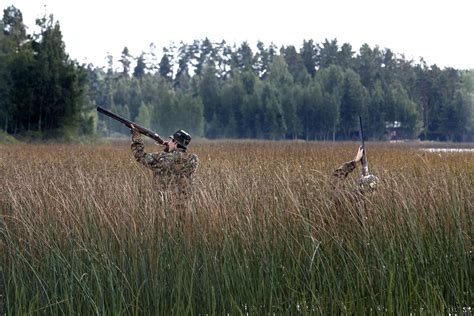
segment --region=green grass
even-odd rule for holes
[[[126,145],[103,146],[15,145],[1,148],[0,171],[5,183],[0,189],[3,291],[5,296],[4,306],[8,315],[27,314],[141,315],[148,314],[320,314],[419,314],[462,313],[462,308],[474,306],[472,254],[474,159],[472,154],[422,154],[412,147],[370,144],[370,167],[383,181],[377,193],[367,195],[356,206],[345,198],[337,205],[328,181],[332,170],[355,154],[356,144],[330,145],[314,143],[235,142],[206,144],[194,146],[201,160],[194,195],[186,212],[179,212],[160,200],[153,188],[150,174],[133,161]],[[358,172],[346,181],[349,188]]]

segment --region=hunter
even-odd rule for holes
[[[331,186],[332,198],[336,212],[334,214],[336,220],[339,220],[341,216],[344,217],[348,215],[347,211],[353,214],[360,224],[369,219],[371,211],[367,206],[366,200],[365,196],[369,193],[374,192],[377,187],[378,181],[377,177],[369,174],[361,176],[357,181],[357,186],[345,180],[350,173],[355,170],[358,164],[362,162],[364,151],[363,147],[360,146],[354,159],[343,164],[332,173],[330,182]]]
[[[362,146],[360,146],[356,155],[354,159],[345,163],[335,170],[333,171],[332,176],[332,182],[333,186],[338,186],[342,179],[343,180],[356,168],[357,164],[361,162],[364,154],[364,150]],[[373,175],[366,175],[361,177],[356,181],[359,187],[359,191],[362,193],[366,191],[374,191],[376,188],[379,181],[377,177]]]
[[[179,130],[169,137],[169,140],[164,142],[162,152],[146,153],[144,149],[144,143],[139,132],[135,128],[133,124],[131,125],[132,139],[131,148],[135,159],[140,163],[153,171],[154,180],[158,190],[162,194],[175,199],[179,202],[184,202],[190,197],[191,193],[193,179],[193,175],[197,168],[199,163],[198,155],[187,153],[187,148],[191,140],[191,136],[184,130]]]

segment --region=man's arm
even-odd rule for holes
[[[332,176],[339,179],[345,179],[348,175],[350,173],[355,169],[358,162],[360,162],[363,156],[363,150],[362,145],[359,149],[357,154],[354,160],[345,163],[341,166],[335,170],[333,171]]]
[[[193,174],[196,170],[199,164],[199,160],[197,155],[193,154],[192,154],[188,157],[187,161],[184,166],[185,173],[188,177],[192,177]]]
[[[151,168],[155,168],[157,161],[152,154],[148,153],[145,152],[144,147],[144,143],[139,132],[136,130],[132,128],[132,140],[131,149],[135,159],[140,163],[147,167]]]
[[[356,168],[356,164],[355,160],[354,160],[347,162],[340,166],[340,167],[333,171],[332,176],[337,178],[340,179],[344,179]]]

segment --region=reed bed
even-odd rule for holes
[[[196,175],[194,193],[185,210],[177,209],[154,190],[151,173],[133,160],[127,144],[93,146],[61,145],[12,145],[0,147],[0,295],[0,310],[8,314],[132,315],[155,314],[167,315],[284,314],[431,314],[469,312],[474,304],[473,252],[474,160],[472,153],[422,153],[417,147],[369,143],[369,161],[372,172],[382,180],[376,192],[366,194],[355,202],[351,197],[358,170],[347,179],[344,188],[336,192],[329,183],[332,170],[355,155],[357,143],[338,143],[250,142],[220,142],[196,144],[191,148],[200,156],[200,166]]]

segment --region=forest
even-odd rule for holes
[[[474,70],[446,68],[428,64],[422,59],[414,61],[388,48],[371,47],[367,43],[357,49],[334,38],[317,43],[312,39],[305,40],[297,47],[292,45],[277,47],[272,43],[258,42],[255,48],[248,43],[228,43],[224,40],[197,39],[190,43],[172,43],[160,50],[153,44],[134,57],[125,45],[118,60],[106,55],[107,67],[79,63],[67,54],[59,22],[51,15],[36,20],[38,31],[29,35],[20,10],[11,5],[3,11],[0,36],[0,133],[24,140],[44,140],[55,139],[65,141],[102,137],[123,137],[129,132],[121,125],[97,114],[96,106],[101,106],[167,136],[179,128],[189,131],[194,137],[240,139],[352,140],[358,138],[359,116],[363,118],[366,137],[371,140],[426,140],[463,142],[474,140]]]

